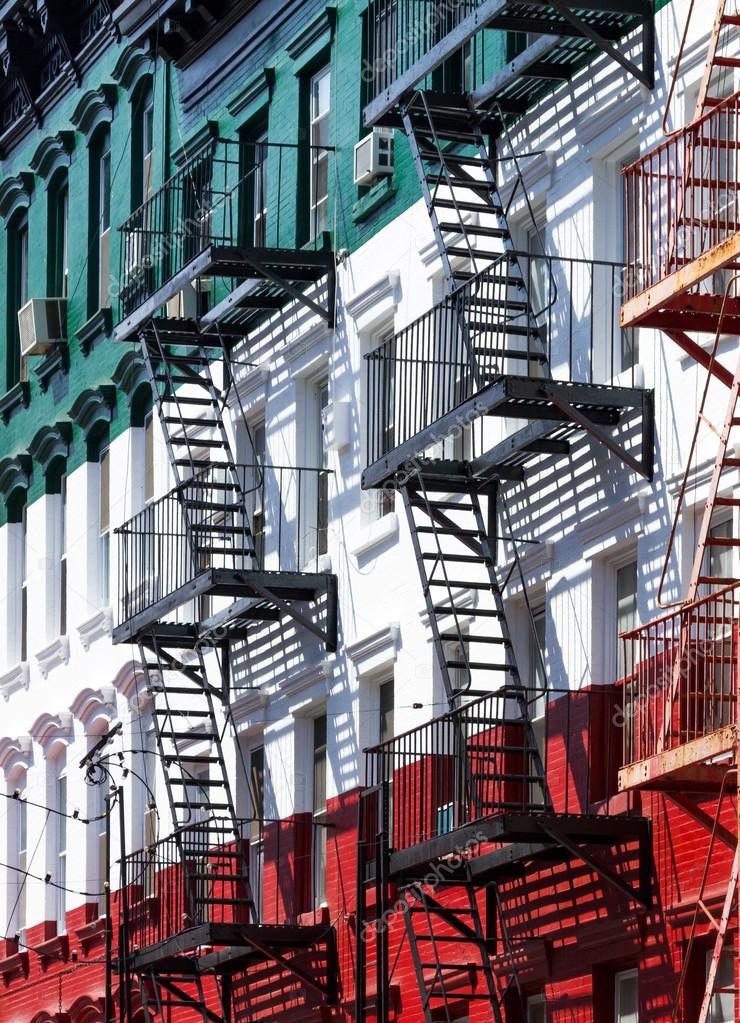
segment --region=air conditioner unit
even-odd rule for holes
[[[393,148],[394,128],[372,128],[371,133],[359,141],[354,148],[354,184],[359,185],[365,185],[372,184],[377,178],[391,175],[394,170],[394,153]]]
[[[67,302],[66,298],[36,298],[28,301],[18,312],[18,318],[21,352],[22,357],[47,354],[59,343],[66,341],[67,337],[66,328]]]

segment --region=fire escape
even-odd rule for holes
[[[619,780],[622,790],[655,790],[709,833],[704,871],[698,888],[672,1017],[707,1021],[720,1011],[737,1016],[739,948],[736,940],[739,850],[737,809],[740,580],[738,569],[737,475],[740,434],[740,358],[736,352],[740,320],[740,223],[738,155],[740,132],[740,95],[736,89],[740,16],[722,0],[717,8],[692,122],[677,130],[625,171],[628,202],[636,202],[629,235],[627,290],[621,318],[625,327],[645,326],[658,328],[706,373],[657,599],[667,613],[624,637],[627,675],[623,681],[625,705],[632,707]],[[667,585],[678,535],[693,515],[696,524],[691,572],[685,596],[670,600]],[[712,948],[701,1003],[693,1004],[688,979],[695,955]],[[682,44],[664,122],[665,130],[683,53]],[[706,487],[700,490],[697,481],[702,460],[708,467]],[[700,18],[691,3],[688,18]],[[724,893],[713,899],[713,885]]]
[[[248,836],[262,826],[260,800],[252,796],[252,819],[239,819],[223,745],[229,732],[229,704],[235,683],[232,652],[249,648],[252,633],[280,620],[334,651],[337,643],[336,577],[318,570],[323,522],[319,503],[327,470],[275,466],[264,460],[250,433],[239,398],[238,378],[249,366],[243,341],[263,321],[296,300],[333,323],[334,257],[325,235],[298,210],[294,195],[298,166],[312,154],[296,146],[262,144],[258,147],[217,139],[199,151],[128,219],[121,228],[121,287],[116,341],[138,343],[168,452],[175,486],[119,528],[119,621],[113,641],[136,644],[144,670],[174,832],[167,839],[149,835],[147,848],[124,855],[124,911],[120,958],[128,1019],[136,999],[163,1021],[177,1011],[205,1023],[232,1019],[237,989],[249,988],[254,972],[271,965],[328,1005],[337,997],[333,928],[321,922],[262,918]],[[247,445],[240,462],[235,451],[235,436]],[[293,196],[293,216],[288,218],[285,195]],[[226,409],[235,409],[235,421],[226,422]],[[267,642],[284,643],[283,633]]]
[[[611,742],[605,706],[594,693],[585,748],[573,749],[565,723],[573,694],[551,691],[532,665],[524,678],[515,656],[505,603],[505,584],[518,575],[531,614],[505,487],[512,482],[536,487],[548,468],[566,460],[577,440],[588,438],[648,480],[653,476],[653,397],[616,363],[615,348],[628,342],[611,302],[624,277],[623,265],[550,255],[539,233],[535,253],[517,249],[508,220],[518,199],[537,228],[522,177],[526,158],[512,142],[512,126],[526,111],[604,52],[647,87],[653,84],[653,19],[651,3],[467,2],[419,30],[410,1],[376,0],[367,13],[373,80],[365,113],[365,124],[401,127],[407,138],[438,248],[446,294],[438,304],[367,356],[368,460],[362,486],[400,491],[405,506],[449,713],[367,752],[366,784],[359,813],[358,920],[365,940],[358,942],[358,1019],[389,1020],[396,946],[408,940],[426,1023],[439,1023],[480,1011],[498,1023],[522,994],[517,965],[522,959],[521,935],[512,933],[506,895],[509,882],[552,865],[581,862],[635,912],[650,906],[648,821],[632,812],[617,817],[594,812],[589,795],[552,792],[547,760],[551,743],[566,748],[560,771],[580,770]],[[503,583],[496,562],[503,542],[514,552]],[[632,849],[631,871],[616,869],[620,842]],[[592,339],[597,333],[606,340],[597,352]]]

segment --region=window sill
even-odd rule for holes
[[[110,307],[104,307],[95,312],[75,334],[82,352],[84,356],[88,356],[100,340],[110,336],[112,331],[112,311]]]
[[[112,633],[112,609],[109,607],[103,607],[88,619],[77,626],[77,631],[79,635],[83,648],[87,652],[94,641],[104,637],[110,637]]]
[[[399,521],[397,513],[389,512],[368,526],[362,539],[350,551],[351,555],[358,559],[390,540],[397,541],[399,534]]]
[[[6,425],[12,417],[22,408],[28,408],[30,401],[30,387],[29,383],[25,381],[21,381],[13,386],[0,400],[0,415],[3,421]]]
[[[30,676],[29,669],[29,663],[27,661],[18,663],[0,676],[0,692],[7,702],[11,695],[20,689],[28,689]]]
[[[16,977],[22,977],[27,978],[29,973],[29,955],[28,951],[20,951],[8,956],[4,959],[0,960],[0,977],[6,986]]]
[[[68,635],[61,635],[45,647],[36,653],[36,659],[39,665],[43,678],[46,679],[52,669],[60,665],[68,663],[70,656],[69,639]]]
[[[45,393],[48,389],[54,377],[58,374],[66,374],[69,369],[69,351],[67,342],[62,342],[55,346],[54,350],[43,358],[35,368],[34,371],[39,381],[41,391]]]
[[[394,182],[394,177],[390,175],[382,179],[370,188],[368,192],[354,203],[352,209],[352,218],[355,223],[361,223],[370,217],[380,208],[394,197],[396,193],[396,186]]]
[[[68,934],[65,933],[55,936],[34,947],[34,951],[38,954],[41,969],[45,970],[52,964],[60,960],[67,962],[69,955],[69,939]]]

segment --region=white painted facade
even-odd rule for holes
[[[360,491],[366,418],[363,355],[386,336],[428,310],[441,293],[441,272],[426,211],[421,201],[345,260],[338,272],[338,318],[334,332],[301,307],[249,346],[249,362],[238,383],[249,421],[265,420],[268,462],[283,465],[317,465],[320,422],[315,383],[326,377],[336,431],[328,430],[331,477],[328,551],[323,566],[338,576],[340,639],[338,654],[326,654],[317,639],[303,635],[281,647],[279,664],[242,659],[234,680],[233,712],[243,753],[264,743],[266,763],[265,815],[280,818],[311,809],[311,717],[328,715],[327,799],[353,789],[364,781],[362,749],[378,739],[378,683],[394,678],[396,733],[443,712],[446,705],[435,662],[425,606],[400,498],[393,511],[379,518],[377,495]],[[101,606],[97,463],[87,463],[67,480],[68,629],[65,639],[58,636],[59,496],[47,496],[29,506],[26,525],[29,638],[26,662],[20,663],[18,581],[22,526],[12,523],[0,529],[0,759],[6,796],[17,790],[28,800],[25,863],[32,876],[60,878],[59,831],[44,807],[55,805],[60,774],[66,777],[68,811],[94,817],[97,796],[78,765],[98,735],[120,720],[124,729],[110,751],[144,749],[152,722],[134,647],[111,645],[118,582],[114,541],[111,546],[110,606]],[[650,330],[640,332],[637,378],[656,391],[655,480],[649,484],[585,438],[577,439],[569,459],[544,458],[525,484],[506,487],[517,530],[540,541],[523,556],[531,602],[546,609],[546,656],[551,685],[575,687],[614,680],[616,672],[616,571],[634,557],[638,568],[638,618],[654,617],[657,582],[703,384],[703,374],[666,339]],[[657,16],[658,85],[651,95],[605,59],[562,89],[541,115],[524,118],[514,139],[516,147],[545,152],[524,162],[531,203],[545,226],[548,253],[581,258],[622,258],[620,164],[659,141],[665,95],[688,4],[676,0]],[[142,428],[118,437],[110,447],[112,524],[119,525],[143,506],[145,448]],[[100,890],[97,825],[68,820],[65,868],[66,906],[71,910]],[[0,822],[0,921],[10,936],[18,929],[18,803],[2,799]],[[695,19],[676,103],[682,122],[701,74],[709,25]],[[142,845],[148,795],[138,781],[114,768],[113,777],[125,787],[127,849]],[[61,915],[54,888],[29,877],[26,896],[26,926]],[[510,604],[522,674],[533,671],[521,592],[512,583]],[[700,448],[689,498],[700,509],[714,455],[711,434]],[[163,787],[149,756],[146,775],[155,792],[161,836],[170,830]],[[172,478],[157,424],[155,493],[167,492]],[[241,812],[250,812],[241,768],[228,730],[226,741]],[[681,518],[679,560],[685,562],[696,524],[690,507]],[[687,565],[674,566],[671,593],[679,594]],[[125,762],[143,774],[145,758],[124,752]],[[110,819],[114,859],[119,847],[118,820]],[[718,383],[712,405],[721,416],[725,399]],[[519,208],[512,225],[523,229],[525,210]],[[726,339],[722,351],[736,348],[736,339]],[[487,438],[502,428],[486,424]]]

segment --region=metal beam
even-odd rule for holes
[[[563,829],[552,823],[544,823],[540,825],[543,832],[574,855],[579,858],[592,870],[609,884],[645,910],[649,909],[652,901],[650,893],[645,891],[645,885],[642,878],[637,890],[623,880],[617,873],[594,857],[589,851],[581,846],[568,835]],[[641,862],[644,852],[642,848],[643,843],[641,838],[640,843],[640,854]]]
[[[719,839],[727,846],[734,851],[738,845],[738,837],[733,834],[711,815],[707,813],[693,801],[687,798],[684,793],[668,791],[663,794],[692,819],[710,833],[714,832]]]
[[[670,330],[663,328],[663,332],[672,340],[687,354],[706,369],[714,376],[729,388],[732,388],[734,379],[733,374],[723,365],[711,356],[710,352],[692,340],[690,336],[683,331],[672,329]]]
[[[503,91],[533,66],[540,62],[562,42],[562,35],[547,35],[538,39],[476,90],[472,93],[472,100],[476,108],[485,107],[498,93]]]
[[[602,444],[632,470],[647,479],[652,479],[652,465],[646,467],[644,456],[641,460],[636,459],[620,444],[615,441],[582,412],[556,395],[551,393],[550,397],[554,405],[562,411],[564,415],[571,419]]]
[[[583,35],[588,38],[604,53],[619,64],[648,89],[652,89],[654,85],[654,77],[646,72],[623,54],[617,47],[600,35],[598,31],[573,12],[564,0],[548,0],[552,7],[566,20],[575,27],[580,29]]]

